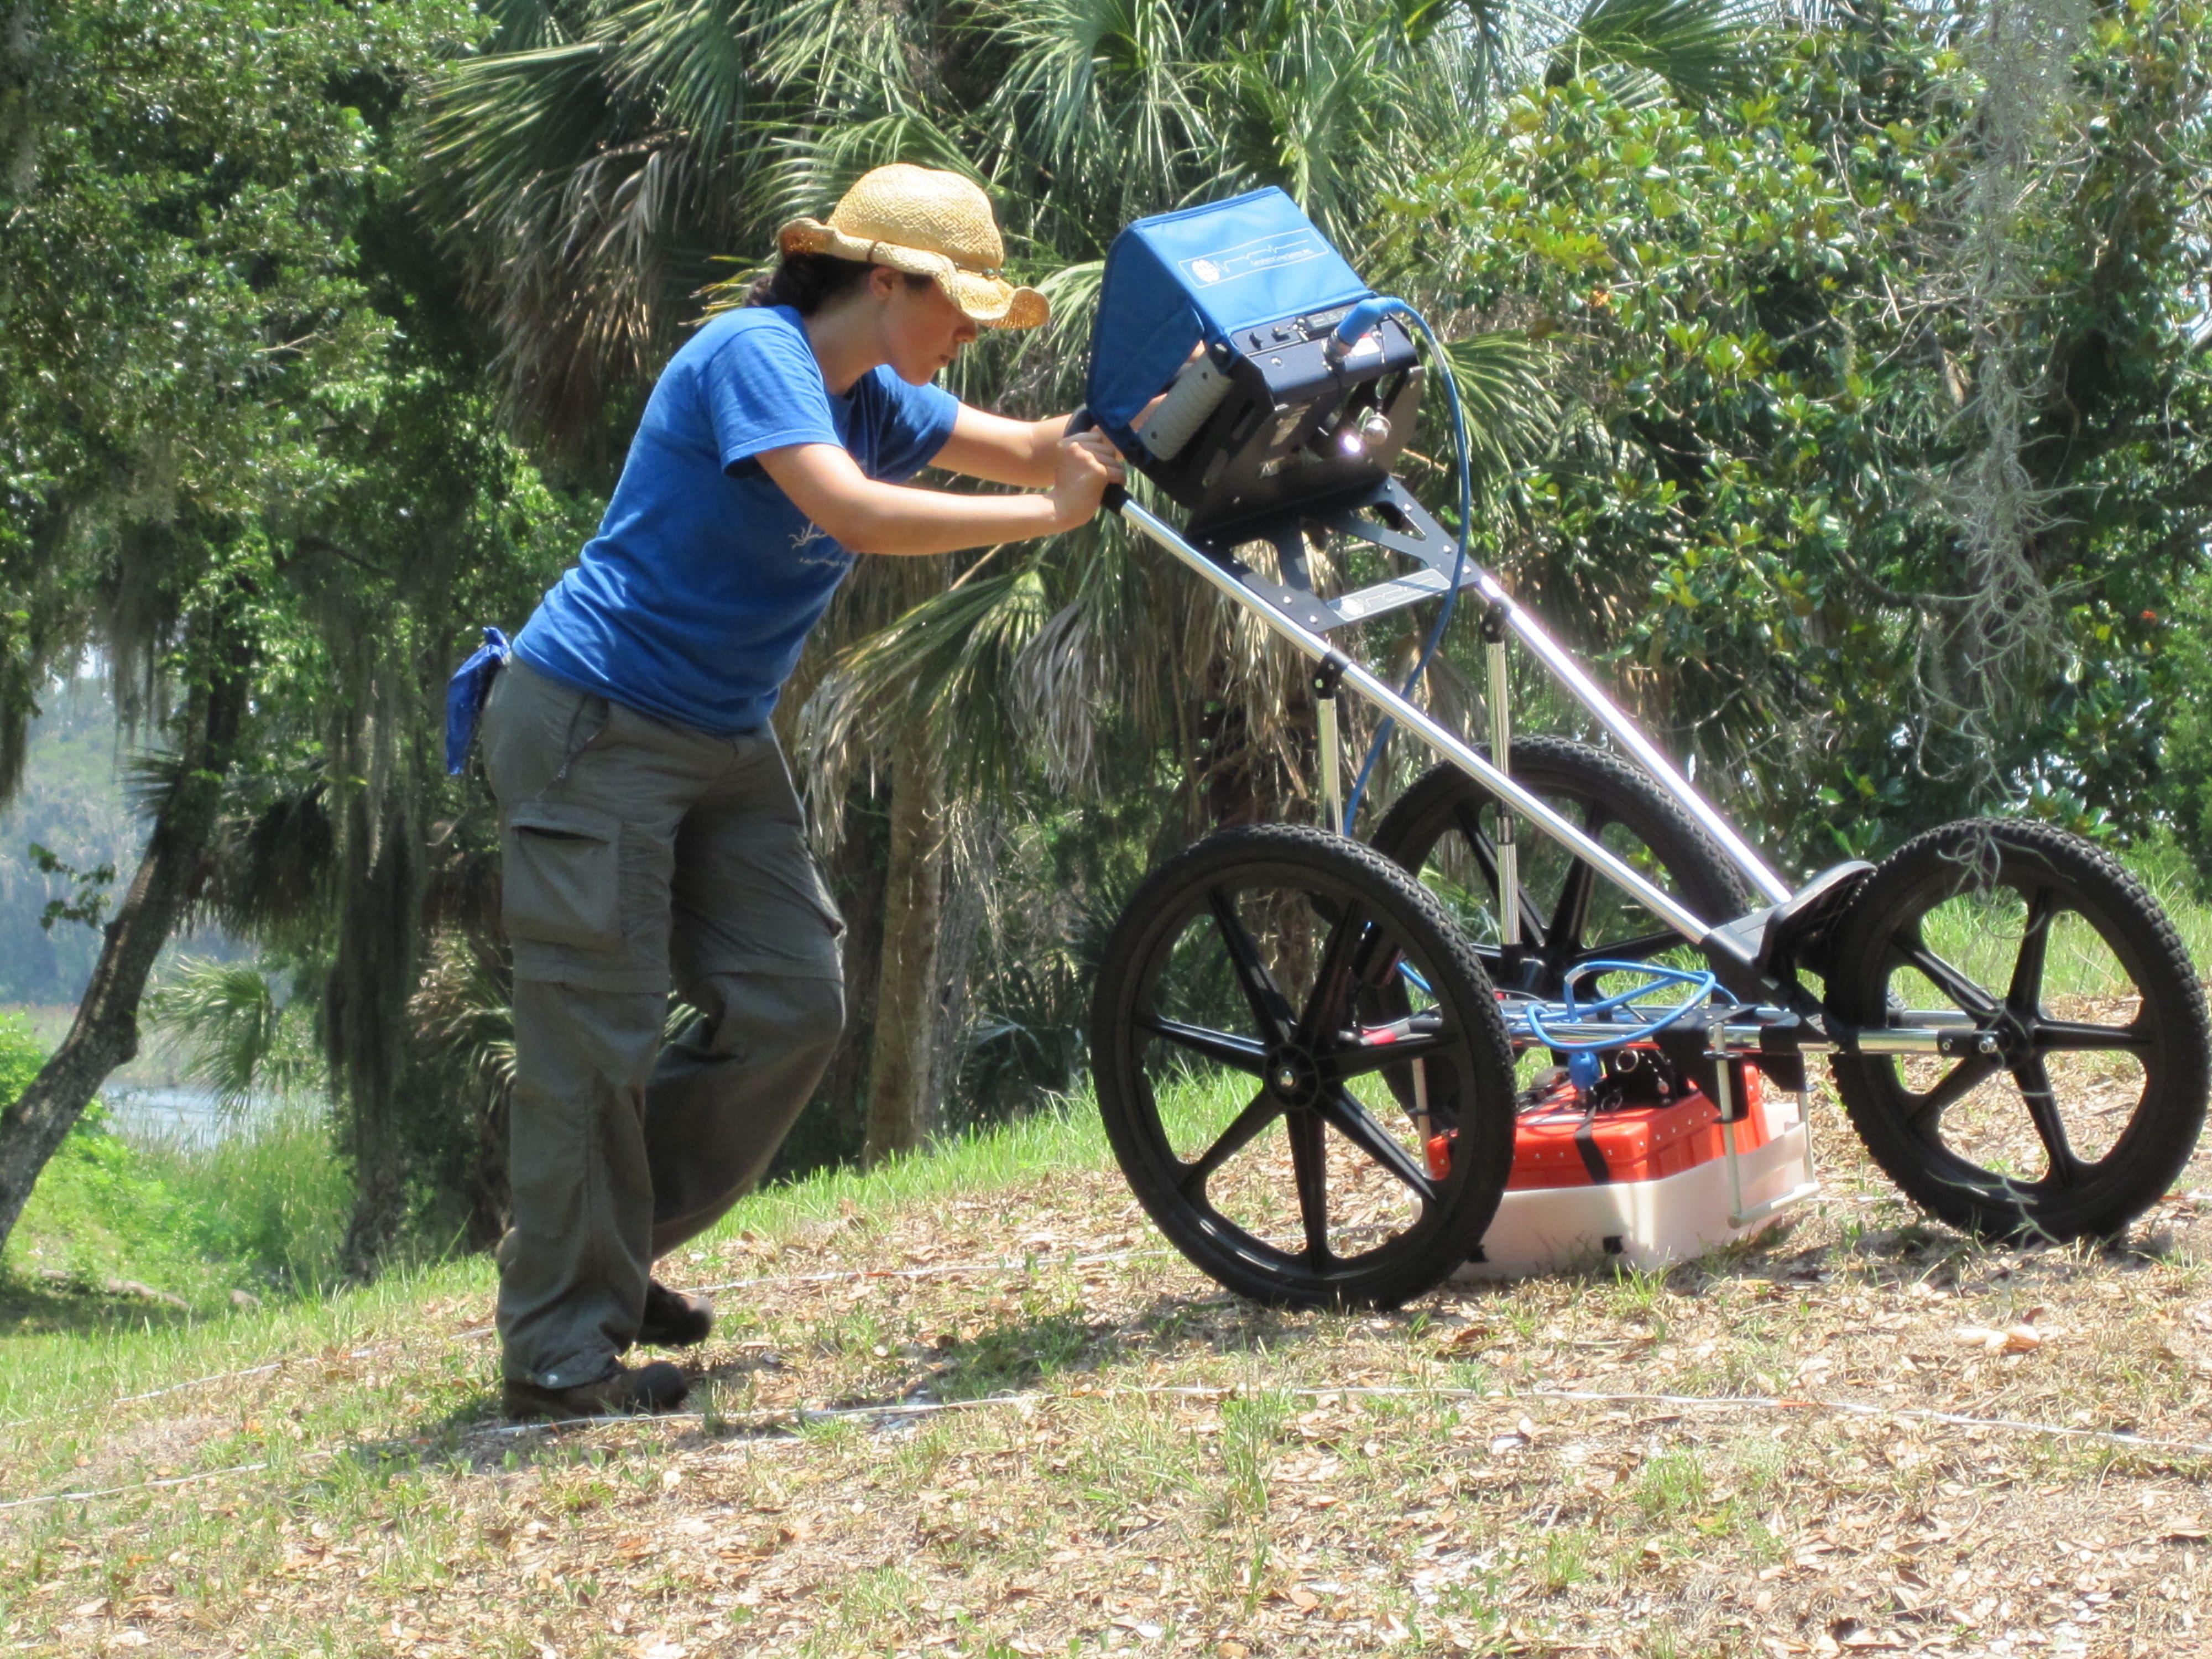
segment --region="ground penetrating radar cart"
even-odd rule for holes
[[[1217,832],[1151,872],[1111,933],[1095,995],[1091,1045],[1101,1110],[1120,1164],[1152,1217],[1190,1261],[1236,1292],[1282,1304],[1394,1305],[1460,1271],[1503,1273],[1608,1258],[1651,1267],[1755,1231],[1816,1191],[1804,1105],[1807,1056],[1827,1054],[1850,1119],[1880,1165],[1920,1205],[1950,1224],[1995,1237],[2069,1239],[2118,1232],[2162,1194],[2191,1154],[2204,1116],[2212,1049],[2199,980],[2170,922],[2138,883],[2101,849],[2045,823],[1977,819],[1930,830],[1880,864],[1843,863],[1793,889],[1467,550],[1467,449],[1455,386],[1442,375],[1458,457],[1461,534],[1449,532],[1395,477],[1437,343],[1410,307],[1373,293],[1281,191],[1269,190],[1134,222],[1115,242],[1103,276],[1084,418],[1102,426],[1183,527],[1116,489],[1107,507],[1297,648],[1311,664],[1328,828],[1267,824]],[[1487,641],[1488,747],[1464,741],[1395,686],[1331,642],[1340,629],[1419,602],[1437,605],[1423,664],[1463,592]],[[1350,690],[1443,757],[1395,801],[1366,845],[1345,836],[1335,699]],[[1516,639],[1585,708],[1617,749],[1510,732],[1506,648]]]

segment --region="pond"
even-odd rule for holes
[[[102,1095],[117,1130],[133,1138],[189,1147],[208,1147],[242,1133],[276,1110],[282,1103],[258,1097],[235,1107],[224,1108],[214,1090],[184,1084],[152,1087],[130,1087],[109,1090]]]

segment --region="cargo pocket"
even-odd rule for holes
[[[622,947],[619,854],[620,820],[613,815],[576,805],[536,801],[522,804],[508,815],[504,860],[503,915],[511,937],[593,950],[615,951]]]

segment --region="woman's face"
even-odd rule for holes
[[[953,362],[963,347],[975,338],[979,329],[933,282],[909,285],[902,274],[880,266],[872,271],[872,283],[876,289],[883,307],[880,314],[884,356],[895,372],[910,385],[923,385]]]

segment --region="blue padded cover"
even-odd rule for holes
[[[1127,453],[1137,444],[1129,423],[1146,402],[1164,390],[1201,337],[1211,346],[1228,344],[1238,331],[1356,301],[1372,293],[1281,189],[1269,187],[1233,198],[1134,221],[1116,237],[1107,255],[1095,325],[1086,392],[1087,407],[1102,428]]]

